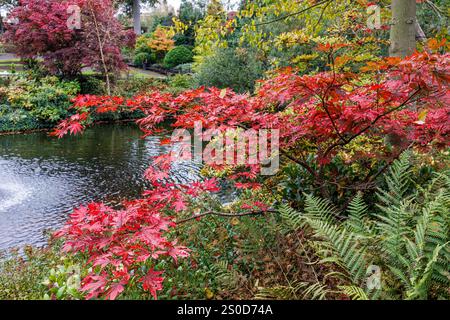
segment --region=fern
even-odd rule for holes
[[[406,198],[408,188],[410,171],[410,158],[411,156],[409,152],[404,152],[399,158],[398,160],[394,161],[389,170],[389,174],[385,175],[385,179],[387,187],[386,190],[382,189],[378,189],[378,197],[382,203],[379,207],[383,213],[387,208],[394,206],[399,207],[402,201]]]
[[[352,299],[353,300],[369,300],[369,298],[366,294],[362,288],[355,286],[339,286],[338,288],[342,290],[342,292]]]
[[[345,270],[354,283],[362,282],[368,264],[366,260],[366,255],[365,248],[361,246],[359,240],[360,236],[345,226],[345,224],[339,224],[335,218],[336,211],[329,202],[323,200],[312,196],[306,195],[305,219],[308,225],[313,229],[315,236],[325,240],[324,245],[319,253],[326,256],[321,262],[335,263]]]
[[[213,267],[213,272],[215,276],[216,281],[221,287],[231,291],[236,289],[241,281],[244,280],[242,276],[238,271],[231,267],[229,265],[226,261],[218,261]]]
[[[346,222],[348,229],[357,234],[370,236],[372,235],[372,231],[370,222],[367,218],[368,212],[368,207],[363,199],[363,193],[359,192],[352,200],[349,204],[347,211],[348,215],[348,218]]]
[[[288,286],[278,286],[270,288],[259,288],[259,290],[255,297],[256,299],[263,300],[296,300],[300,299],[309,300],[325,300],[328,294],[332,293],[326,286],[320,283],[315,283],[311,284],[306,282],[298,282]]]
[[[304,212],[301,214],[285,206],[280,208],[280,212],[286,222],[295,227],[306,226],[312,230],[314,238],[308,243],[321,258],[320,263],[338,265],[340,270],[331,272],[326,277],[338,277],[347,284],[337,287],[344,294],[353,299],[395,298],[404,299],[449,298],[450,277],[449,270],[450,254],[449,250],[450,218],[450,172],[438,174],[429,185],[422,187],[414,187],[410,178],[410,153],[404,153],[392,165],[389,171],[384,177],[386,183],[384,188],[378,189],[377,194],[379,202],[375,205],[379,212],[369,215],[367,205],[363,202],[363,194],[357,194],[349,204],[345,221],[336,218],[339,214],[329,201],[306,195]],[[372,261],[376,261],[381,269],[383,277],[382,289],[370,292],[364,288],[365,271]],[[311,290],[320,286],[317,282]],[[309,292],[307,287],[303,292]]]
[[[380,248],[385,255],[386,263],[393,277],[398,281],[405,291],[402,298],[409,298],[424,299],[428,297],[430,291],[435,291],[437,295],[448,295],[447,289],[450,285],[448,274],[449,261],[448,246],[449,223],[445,219],[450,211],[449,188],[442,188],[443,184],[437,180],[445,181],[446,186],[448,179],[440,175],[432,181],[429,188],[425,189],[406,200],[397,199],[390,204],[386,202],[381,192],[380,200],[384,202],[384,206],[380,206],[382,213],[378,217],[377,225],[379,230]],[[390,172],[387,180],[402,182],[403,171],[399,170]],[[435,190],[435,186],[440,186],[439,191]],[[389,186],[391,190],[395,188]],[[403,168],[407,166],[403,164]]]
[[[285,225],[291,230],[297,230],[301,225],[303,220],[302,219],[300,213],[295,210],[287,205],[288,204],[282,204],[278,210],[282,218]]]

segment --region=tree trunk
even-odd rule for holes
[[[141,16],[140,7],[140,0],[133,0],[133,9],[132,7],[133,13],[133,20],[134,32],[138,35],[142,34],[141,33],[141,19],[140,14]]]
[[[103,72],[105,77],[107,94],[111,96],[111,85],[109,75],[109,71],[107,67],[106,61],[103,48],[103,42],[101,38],[99,26],[98,24],[96,15],[92,7],[91,1],[90,3],[89,1],[89,6],[92,16],[95,28],[96,35],[99,47],[101,62],[102,60]]]
[[[392,0],[391,11],[392,9],[392,22],[390,34],[390,41],[391,43],[389,52],[391,56],[398,56],[403,57],[412,54],[416,48],[416,0]]]

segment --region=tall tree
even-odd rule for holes
[[[133,12],[133,24],[134,32],[138,35],[142,34],[141,33],[141,17],[140,19],[141,11],[141,5],[140,0],[133,0],[132,8]]]
[[[416,48],[416,0],[392,0],[391,8],[392,12],[392,23],[390,33],[390,41],[391,43],[389,52],[391,56],[399,56],[403,57],[412,54]]]
[[[157,3],[158,3],[159,0],[121,0],[117,2],[121,3],[119,4],[124,4],[126,9],[127,13],[131,15],[133,19],[133,26],[134,32],[138,35],[142,34],[141,33],[141,8],[142,4],[147,4],[153,6]]]

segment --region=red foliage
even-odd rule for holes
[[[76,114],[58,125],[53,134],[58,136],[83,131],[93,114],[119,110],[141,110],[146,115],[137,122],[146,134],[157,132],[159,123],[171,119],[174,127],[192,128],[195,121],[201,121],[204,128],[279,128],[282,155],[302,166],[319,183],[324,181],[322,171],[339,152],[360,136],[380,141],[388,135],[396,136],[399,143],[389,148],[385,146],[357,152],[360,159],[373,157],[387,162],[411,145],[424,150],[433,147],[439,148],[450,145],[450,129],[449,54],[442,55],[425,53],[415,54],[403,60],[389,58],[376,64],[369,64],[358,74],[335,74],[333,71],[301,76],[288,69],[271,79],[262,82],[259,90],[255,96],[236,94],[230,90],[208,89],[203,88],[187,91],[175,97],[170,94],[157,92],[127,100],[117,97],[80,96],[75,101]],[[84,280],[83,290],[89,291],[89,298],[105,294],[114,299],[134,277],[153,295],[161,289],[162,277],[148,261],[167,254],[175,259],[188,255],[186,248],[177,246],[161,235],[174,224],[163,213],[190,210],[190,199],[204,192],[214,192],[218,190],[215,179],[188,185],[177,185],[162,182],[167,178],[173,158],[169,155],[156,157],[153,165],[144,173],[154,188],[144,193],[143,198],[126,204],[124,210],[116,210],[97,204],[76,210],[68,224],[58,235],[66,239],[65,250],[88,253],[95,270]],[[260,188],[254,181],[258,176],[258,166],[249,165],[247,170],[233,172],[230,178],[238,181],[236,188]],[[257,201],[243,205],[242,209],[269,210],[266,204]],[[142,265],[146,265],[146,275],[140,275]],[[306,162],[308,156],[314,163]],[[375,173],[367,178],[377,177]]]
[[[87,206],[76,209],[71,215],[68,222],[55,236],[64,239],[63,251],[78,254],[82,254],[88,257],[87,264],[91,271],[83,280],[81,290],[87,293],[86,299],[101,297],[109,299],[114,299],[129,286],[135,286],[141,283],[143,291],[148,291],[156,300],[158,291],[162,290],[163,276],[163,271],[155,271],[154,266],[156,261],[163,256],[170,256],[176,264],[179,258],[189,257],[189,251],[186,247],[177,245],[177,240],[169,240],[163,235],[176,225],[167,213],[185,210],[192,199],[206,192],[213,192],[218,191],[217,183],[214,179],[193,183],[189,185],[177,185],[170,183],[162,183],[156,180],[167,176],[154,176],[153,172],[146,175],[152,183],[154,188],[144,192],[142,199],[125,202],[122,209],[114,209],[99,203],[92,203]],[[155,174],[169,169],[165,167],[171,162],[168,154],[154,158]]]
[[[173,258],[176,264],[178,258],[189,256],[189,250],[182,246],[178,246],[175,241],[169,240],[162,235],[175,225],[172,220],[165,212],[184,209],[189,198],[207,190],[218,190],[213,181],[207,181],[203,183],[196,183],[192,187],[171,185],[158,185],[152,190],[145,192],[144,198],[124,203],[124,208],[119,210],[108,207],[100,203],[92,203],[85,207],[78,208],[72,213],[66,226],[56,233],[56,237],[61,237],[65,240],[63,248],[63,252],[81,253],[89,257],[87,264],[91,267],[90,272],[83,280],[81,290],[86,292],[88,299],[104,296],[109,299],[115,299],[128,285],[141,283],[143,289],[150,292],[155,299],[157,291],[161,290],[163,280],[162,271],[154,271],[154,262],[162,256],[169,256]]]
[[[376,64],[370,64],[362,69],[360,74],[336,74],[330,71],[311,75],[298,76],[290,69],[284,70],[274,78],[262,82],[258,93],[254,96],[237,94],[229,90],[225,91],[214,88],[190,90],[175,97],[167,93],[154,92],[144,96],[138,96],[126,101],[117,97],[80,96],[75,104],[80,116],[61,123],[52,133],[59,136],[70,132],[75,122],[85,123],[92,114],[124,108],[143,111],[146,116],[136,122],[146,134],[152,134],[160,123],[172,118],[174,127],[193,128],[195,121],[201,121],[204,129],[215,128],[221,129],[243,127],[256,129],[265,128],[275,128],[280,130],[281,146],[284,151],[296,153],[300,152],[299,143],[306,142],[315,148],[319,164],[327,164],[340,147],[347,145],[357,137],[365,136],[374,138],[395,135],[407,145],[413,144],[423,147],[442,147],[449,144],[448,136],[450,129],[449,108],[450,97],[448,86],[450,78],[448,67],[450,55],[429,54],[425,52],[415,54],[404,60],[389,58]],[[381,157],[389,157],[385,150],[379,150]]]
[[[45,63],[51,71],[68,75],[78,74],[82,67],[91,67],[102,72],[100,63],[101,57],[98,38],[94,32],[96,23],[100,31],[101,40],[103,44],[104,56],[110,72],[126,67],[122,60],[119,47],[132,45],[134,38],[131,33],[125,32],[119,22],[114,16],[114,10],[110,0],[31,0],[21,0],[19,5],[12,10],[8,17],[12,21],[17,23],[5,23],[6,31],[3,38],[14,46],[21,57],[30,58],[43,57]],[[81,9],[81,30],[70,29],[67,24],[70,16],[67,9],[72,5],[78,5]]]

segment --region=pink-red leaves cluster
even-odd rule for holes
[[[89,258],[87,262],[92,271],[83,279],[81,290],[87,293],[86,299],[102,297],[109,299],[115,299],[129,285],[141,284],[142,288],[150,293],[156,299],[157,292],[162,289],[162,271],[156,271],[152,268],[160,256],[169,256],[176,260],[189,255],[189,250],[182,246],[178,246],[175,241],[168,240],[163,234],[169,230],[174,224],[169,217],[164,215],[161,211],[167,206],[160,200],[151,201],[150,197],[146,200],[139,200],[126,203],[124,209],[116,210],[99,203],[92,203],[85,207],[80,207],[73,212],[66,226],[56,233],[56,237],[64,237],[63,251],[78,254],[83,254]]]
[[[86,299],[102,297],[109,299],[114,299],[128,287],[134,288],[139,285],[156,299],[158,291],[162,289],[163,278],[163,270],[157,271],[153,269],[159,258],[166,256],[171,257],[176,264],[179,258],[189,257],[189,251],[186,247],[178,245],[176,240],[169,240],[165,235],[175,224],[169,214],[185,210],[193,199],[206,192],[218,192],[217,181],[213,179],[193,183],[189,185],[179,185],[161,181],[149,173],[147,177],[154,187],[144,192],[141,199],[125,202],[122,209],[114,209],[99,203],[92,203],[87,206],[76,209],[71,215],[67,224],[54,235],[64,239],[63,251],[88,257],[86,266],[92,271],[83,279],[81,290],[87,293]],[[168,170],[169,156],[165,155],[154,158],[155,172]],[[166,177],[157,176],[162,179]]]
[[[298,159],[306,158],[308,154],[313,153],[319,167],[328,164],[338,151],[360,136],[378,139],[394,134],[400,142],[397,149],[412,145],[426,149],[432,146],[438,148],[449,145],[450,121],[449,67],[450,54],[415,53],[406,59],[388,58],[377,63],[370,63],[357,74],[351,73],[337,74],[332,71],[300,76],[290,69],[282,70],[277,76],[261,82],[260,88],[254,96],[237,94],[229,90],[221,90],[214,88],[201,88],[184,92],[177,96],[166,93],[156,92],[126,100],[116,97],[83,96],[78,98],[74,107],[78,109],[78,115],[61,123],[52,134],[60,136],[70,132],[78,132],[93,114],[123,109],[144,111],[145,117],[136,121],[147,135],[158,132],[158,124],[170,119],[174,128],[193,128],[196,121],[201,121],[204,129],[250,128],[255,129],[267,128],[280,130],[280,144],[284,153]],[[381,159],[389,159],[397,150],[382,148],[374,152]],[[74,124],[81,121],[82,127]],[[256,175],[258,171],[249,171]]]

